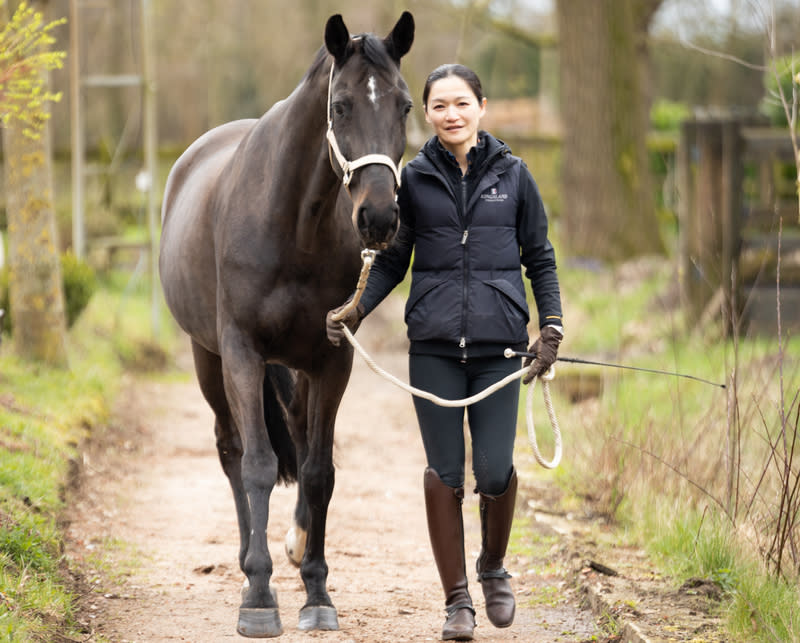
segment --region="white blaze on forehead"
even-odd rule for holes
[[[368,88],[369,90],[368,97],[373,104],[377,106],[377,100],[378,98],[376,90],[377,85],[374,76],[370,76],[368,80]]]

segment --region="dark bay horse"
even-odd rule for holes
[[[335,347],[326,339],[325,313],[343,303],[354,290],[360,267],[359,250],[384,248],[397,232],[398,214],[395,195],[399,182],[399,165],[406,143],[405,124],[412,100],[398,68],[414,37],[414,18],[406,11],[384,40],[369,34],[351,37],[340,15],[331,16],[325,27],[324,46],[295,90],[259,119],[234,121],[209,131],[192,144],[176,162],[168,178],[163,203],[160,272],[165,298],[177,322],[190,335],[199,386],[215,415],[215,432],[220,461],[232,488],[240,531],[239,564],[246,577],[237,629],[245,637],[273,637],[283,632],[276,600],[270,585],[272,566],[266,535],[271,491],[277,482],[298,481],[294,542],[287,541],[287,550],[299,565],[308,596],[299,618],[299,629],[338,629],[337,613],[326,590],[327,570],[324,551],[327,510],[334,486],[333,439],[335,417],[351,371],[353,353],[350,345]]]

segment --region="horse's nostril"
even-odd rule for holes
[[[363,234],[367,232],[369,228],[369,224],[368,209],[364,206],[359,206],[356,219],[358,230]]]
[[[394,202],[392,210],[392,214],[391,225],[388,227],[386,241],[391,242],[394,238],[397,233],[400,224],[399,215],[399,206]]]

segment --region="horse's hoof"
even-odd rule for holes
[[[305,606],[300,611],[298,629],[303,631],[316,630],[338,630],[339,628],[336,608],[331,606]]]
[[[240,608],[237,629],[238,634],[244,637],[253,638],[268,638],[280,636],[283,632],[278,609],[279,608]]]
[[[299,567],[305,551],[307,535],[306,531],[294,524],[287,532],[285,540],[285,548],[286,554],[292,564]]]

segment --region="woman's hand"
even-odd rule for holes
[[[554,326],[544,326],[540,331],[540,337],[529,347],[528,352],[532,353],[536,355],[535,359],[528,357],[523,361],[523,367],[529,367],[528,371],[523,377],[523,384],[529,384],[536,377],[544,375],[556,361],[559,346],[563,338],[563,334]]]
[[[344,304],[328,312],[326,316],[326,331],[329,341],[335,346],[339,346],[341,342],[345,337],[344,328],[345,324],[352,334],[356,331],[365,314],[363,306],[359,303],[352,309],[340,320],[335,320],[332,318],[349,304]]]

